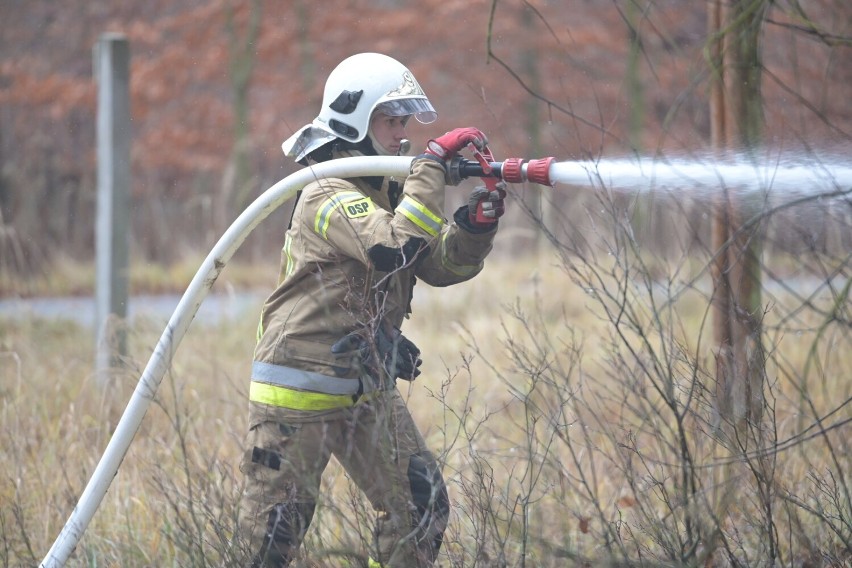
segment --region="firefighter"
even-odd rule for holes
[[[241,465],[246,487],[238,525],[251,554],[251,566],[271,568],[288,565],[295,556],[315,513],[323,470],[333,454],[375,509],[369,553],[371,566],[400,567],[432,566],[441,545],[449,514],[448,493],[434,455],[430,453],[395,384],[397,379],[411,381],[419,374],[420,350],[399,330],[410,309],[415,280],[434,286],[447,286],[470,279],[481,271],[498,223],[478,224],[472,214],[479,202],[494,221],[503,214],[505,191],[477,188],[448,222],[443,211],[448,160],[470,143],[482,149],[488,140],[477,128],[459,128],[428,142],[423,153],[414,158],[407,178],[369,177],[317,180],[302,189],[284,240],[278,285],[263,305],[250,383],[249,430]],[[422,123],[434,122],[438,115],[412,73],[396,59],[376,53],[362,53],[345,59],[328,75],[320,114],[281,145],[285,154],[304,166],[347,156],[397,155],[405,152],[405,129],[412,116]]]

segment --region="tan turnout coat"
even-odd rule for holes
[[[470,279],[482,269],[484,259],[491,249],[495,230],[473,234],[444,216],[445,174],[442,164],[432,159],[413,159],[409,177],[402,179],[385,178],[379,191],[362,179],[322,179],[307,185],[302,191],[282,251],[279,285],[265,302],[258,331],[255,363],[299,369],[341,379],[358,380],[358,372],[351,364],[352,355],[334,356],[331,351],[332,345],[348,333],[381,321],[382,325],[400,328],[409,311],[415,281],[420,280],[432,286],[446,286]],[[253,425],[265,419],[308,419],[329,414],[328,409],[318,412],[277,408],[264,398],[252,395]],[[369,251],[398,251],[412,239],[422,239],[428,247],[420,252],[418,259],[405,258],[401,268],[378,270]],[[395,184],[402,189],[396,209],[392,208],[389,191]],[[263,382],[262,377],[253,376],[253,382]],[[354,155],[337,153],[334,158]]]

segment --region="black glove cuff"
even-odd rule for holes
[[[454,214],[454,219],[455,223],[467,232],[474,234],[483,234],[491,232],[497,229],[498,222],[497,222],[483,226],[477,226],[471,222],[470,218],[468,205],[462,205]]]
[[[446,165],[445,161],[440,158],[434,154],[427,152],[416,155],[414,159],[430,159],[442,164],[442,165]]]

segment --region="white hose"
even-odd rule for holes
[[[203,301],[225,265],[255,227],[272,212],[295,195],[298,190],[318,178],[348,178],[366,176],[403,176],[409,173],[411,157],[370,157],[345,158],[326,162],[297,172],[281,180],[262,194],[239,216],[218,241],[204,261],[192,280],[169,321],[93,474],[65,525],[40,565],[44,568],[58,568],[63,566],[77,545],[102,501],[123,460],[179,344]]]

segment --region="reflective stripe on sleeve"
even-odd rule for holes
[[[358,393],[359,381],[354,379],[346,379],[334,377],[294,368],[257,361],[254,361],[252,367],[252,380],[279,386],[297,389],[314,391],[320,393],[335,395],[354,395]]]
[[[316,214],[314,226],[314,231],[327,239],[327,233],[331,220],[332,213],[345,202],[364,198],[363,194],[353,191],[345,191],[336,193],[327,199],[320,207]]]
[[[294,262],[291,254],[292,240],[288,232],[285,238],[285,244],[284,242],[283,252],[286,259],[286,265],[284,277],[285,278],[289,277],[292,273],[294,269]]]
[[[262,337],[264,332],[263,321],[265,309],[265,305],[261,310],[260,318],[259,319],[256,334],[256,341],[259,342]]]
[[[441,231],[443,224],[443,219],[435,214],[423,205],[406,194],[397,207],[397,211],[399,211],[409,220],[432,236],[437,236]]]

